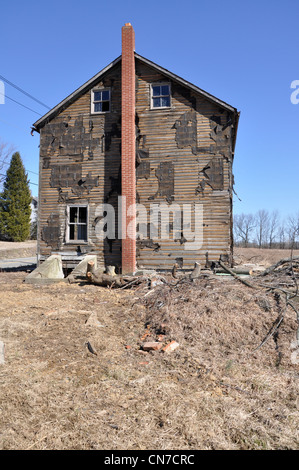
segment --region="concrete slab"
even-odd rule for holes
[[[74,282],[77,280],[83,279],[86,280],[86,276],[87,264],[89,261],[93,261],[95,264],[95,269],[97,269],[97,256],[95,255],[85,255],[82,261],[79,262],[79,263],[69,275],[67,278],[68,282]]]
[[[62,267],[62,261],[60,255],[50,255],[44,262],[28,275],[25,279],[25,283],[36,283],[40,284],[41,283],[58,282],[64,280],[64,275]]]

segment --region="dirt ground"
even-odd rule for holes
[[[109,289],[82,282],[71,284],[64,282],[48,285],[24,284],[26,272],[1,272],[0,277],[0,339],[5,345],[5,361],[0,366],[0,450],[60,450],[64,449],[95,450],[196,450],[299,449],[298,381],[299,377],[299,351],[295,343],[297,326],[295,311],[288,309],[278,334],[273,336],[265,345],[256,350],[281,311],[281,301],[265,290],[253,290],[234,279],[223,276],[203,275],[194,282],[158,284],[154,287],[142,285],[129,289]],[[165,345],[174,339],[180,346],[169,354],[162,351],[144,352],[144,341],[159,340]],[[252,256],[249,252],[244,262]]]

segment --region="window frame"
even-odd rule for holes
[[[110,113],[111,111],[111,88],[109,87],[102,88],[100,87],[96,87],[91,90],[91,114],[103,114]],[[105,92],[103,91],[108,91],[109,93],[109,101],[105,100],[95,101],[94,97],[96,92]],[[102,103],[105,102],[109,102],[109,110],[107,111],[95,111],[95,103]]]
[[[171,82],[167,81],[162,81],[164,82],[155,82],[150,84],[150,109],[153,110],[166,109],[170,109],[172,106],[171,84]],[[164,86],[168,86],[169,88],[169,95],[165,95],[153,96],[153,87],[155,86],[160,86],[160,87]],[[153,106],[153,98],[160,98],[164,96],[169,96],[169,106],[159,106],[157,107]]]
[[[89,230],[88,223],[88,205],[86,204],[72,204],[67,206],[67,217],[66,238],[66,243],[75,244],[87,244],[88,242],[88,228]],[[73,208],[78,208],[76,209],[82,208],[86,208],[86,223],[74,222],[70,222],[70,209]],[[86,239],[71,239],[70,236],[70,226],[73,225],[82,225],[86,226]]]

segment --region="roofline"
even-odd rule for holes
[[[154,68],[175,81],[193,90],[198,93],[202,94],[204,96],[209,100],[230,111],[236,113],[237,109],[225,102],[217,98],[211,94],[205,91],[177,75],[149,60],[140,55],[135,52],[135,57],[150,66]]]
[[[118,58],[113,61],[94,76],[90,79],[59,103],[33,124],[33,130],[39,132],[40,128],[52,119],[60,112],[68,106],[74,101],[90,87],[92,89],[93,84],[99,80],[99,78],[107,72],[122,59],[120,55]]]
[[[114,66],[121,61],[121,55],[113,61],[72,93],[59,103],[33,124],[33,130],[39,132],[39,129],[52,119],[82,94],[90,88],[107,72]],[[207,99],[221,107],[235,114],[237,122],[239,117],[239,113],[236,108],[221,100],[212,95],[175,74],[162,67],[138,54],[134,52],[135,58],[139,60],[170,78],[171,79],[191,89],[197,93],[199,93]]]

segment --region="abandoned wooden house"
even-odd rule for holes
[[[195,261],[205,265],[207,252],[209,260],[232,259],[232,208],[233,176],[232,169],[239,116],[237,109],[136,53],[134,31],[129,22],[122,29],[122,54],[32,125],[34,130],[40,133],[39,217],[38,240],[38,258],[40,263],[53,253],[61,254],[64,267],[74,267],[86,253],[97,254],[98,265],[114,265],[123,273],[133,272],[136,268],[171,269],[176,262],[181,269],[191,269]],[[161,237],[161,228],[155,227],[149,216],[158,204],[181,211],[182,216],[178,226],[172,212],[169,219],[167,237]],[[115,230],[106,230],[106,237],[99,236],[99,225],[106,219],[108,203],[115,211]],[[194,217],[185,217],[183,209],[187,207],[201,207],[202,221],[201,228],[197,228]],[[196,236],[196,230],[201,230],[202,241],[191,247],[184,231],[187,227]],[[119,207],[119,199],[125,200],[127,207],[136,207],[129,212]],[[136,210],[143,205],[147,214],[136,218]],[[131,221],[131,237],[126,233]]]

